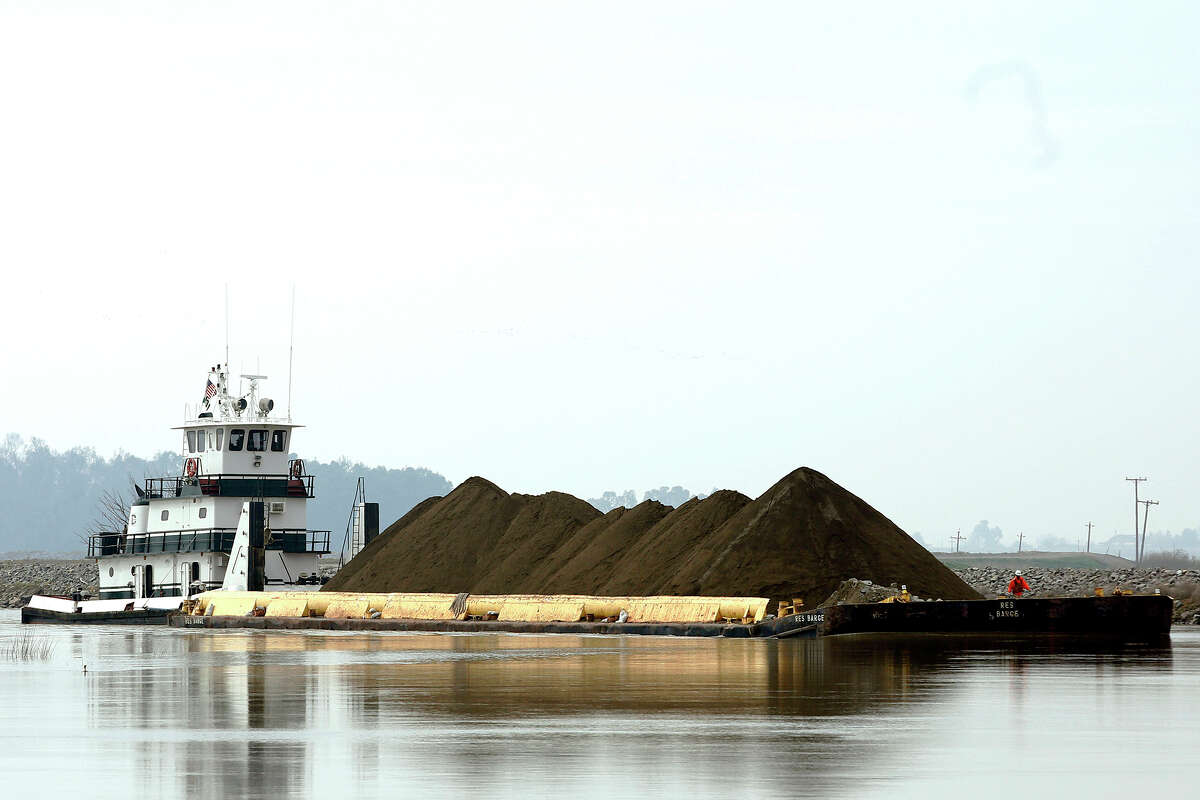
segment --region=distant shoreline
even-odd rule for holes
[[[69,594],[79,589],[94,595],[98,592],[98,574],[95,559],[85,558],[60,558],[37,557],[0,560],[0,608],[20,608],[31,594]]]
[[[982,553],[962,552],[956,553],[934,552],[933,555],[952,569],[957,570],[967,567],[985,567],[989,566],[1021,568],[1028,566],[1094,569],[1117,569],[1134,568],[1135,564],[1129,560],[1115,555],[1072,551],[1065,552],[1039,551],[1032,551],[997,553]]]

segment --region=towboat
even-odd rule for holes
[[[186,411],[184,423],[171,429],[179,432],[181,462],[179,475],[145,478],[129,508],[127,522],[120,531],[96,533],[88,541],[88,556],[96,560],[99,578],[99,598],[34,595],[22,611],[23,623],[163,623],[192,595],[220,588],[261,589],[319,582],[321,557],[330,553],[330,531],[307,528],[307,503],[315,497],[314,480],[301,459],[289,457],[294,432],[299,428],[288,413],[277,417],[273,399],[259,394],[264,375],[241,374],[237,391],[232,390],[227,364],[211,368],[201,402]],[[378,530],[377,504],[359,503],[356,497],[354,543],[364,546]]]

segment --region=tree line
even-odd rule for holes
[[[143,478],[180,475],[180,455],[164,451],[146,459],[121,452],[109,459],[84,446],[57,452],[42,440],[9,434],[0,446],[0,553],[86,555],[86,535],[103,513],[102,503],[107,492],[128,502],[134,495],[133,484],[141,485]],[[393,469],[368,466],[342,458],[328,463],[307,458],[307,468],[315,477],[315,497],[308,505],[308,528],[316,530],[330,530],[333,550],[341,549],[358,477],[366,478],[367,500],[380,503],[380,524],[385,527],[427,497],[447,494],[452,487],[446,477],[424,468]]]
[[[703,499],[709,495],[703,494],[692,495],[689,490],[677,485],[672,487],[664,486],[644,492],[641,501],[654,500],[669,506],[678,507],[692,498]],[[605,491],[599,498],[588,498],[586,501],[602,512],[607,513],[615,508],[622,507],[630,508],[639,504],[638,495],[631,489],[620,493],[613,491]]]

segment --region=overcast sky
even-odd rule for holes
[[[0,0],[0,252],[5,288],[0,432],[144,455],[174,447],[184,403],[200,400],[206,368],[224,357],[223,287],[231,292],[232,364],[271,375],[270,393],[286,405],[289,292],[297,286],[294,409],[301,455],[433,468],[456,482],[479,473],[511,491],[596,493],[669,484],[759,493],[800,464],[822,470],[934,546],[985,517],[1007,534],[1082,536],[1089,519],[1104,537],[1133,527],[1129,474],[1150,476],[1151,529],[1198,525],[1197,204],[1200,67],[1195,4],[912,4],[724,3],[121,3]]]

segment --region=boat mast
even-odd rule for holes
[[[287,406],[287,418],[290,423],[292,419],[291,407],[292,393],[292,380],[294,357],[294,331],[295,309],[295,283],[292,284],[291,308],[289,351],[288,387]]]
[[[229,369],[229,305],[228,284],[226,283],[224,288],[225,300],[225,366],[227,374]]]

